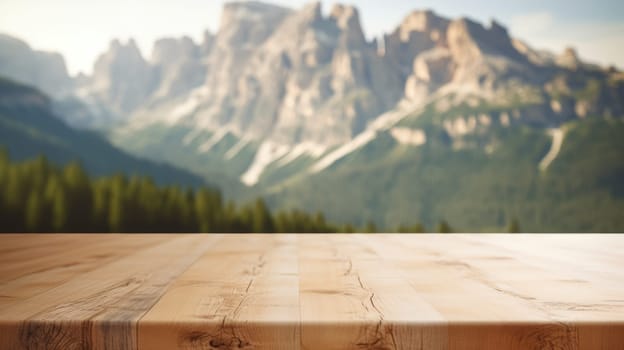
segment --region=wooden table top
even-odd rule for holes
[[[624,236],[614,235],[6,235],[0,236],[0,349],[426,349],[624,349]]]

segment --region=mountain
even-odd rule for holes
[[[59,97],[71,92],[73,88],[73,82],[67,71],[64,59],[60,54],[56,53],[33,50],[28,44],[21,40],[6,35],[0,34],[0,76],[19,81],[37,88],[49,95]]]
[[[318,2],[309,4],[297,11],[255,2],[233,2],[224,7],[220,28],[214,36],[207,34],[203,44],[195,44],[187,38],[167,40],[169,46],[180,54],[174,59],[160,53],[148,61],[141,60],[133,49],[137,73],[148,68],[164,72],[156,80],[139,84],[143,102],[134,102],[135,108],[120,110],[129,114],[126,124],[116,128],[111,137],[116,144],[132,152],[157,159],[163,159],[207,175],[216,169],[251,186],[278,183],[294,175],[322,171],[376,137],[378,131],[386,129],[435,100],[442,110],[458,108],[463,104],[490,104],[506,111],[515,124],[554,127],[567,121],[593,115],[620,116],[624,109],[621,87],[616,77],[621,73],[582,63],[571,48],[559,56],[538,51],[511,37],[502,25],[494,21],[487,27],[467,18],[447,19],[428,10],[411,12],[393,32],[379,40],[369,41],[364,37],[357,8],[336,4],[325,17]],[[162,42],[155,45],[154,53],[166,51]],[[104,56],[119,56],[114,45]],[[172,90],[168,85],[175,78],[180,86]],[[109,98],[107,104],[118,107],[118,101]],[[161,68],[165,61],[177,68]],[[125,91],[111,87],[115,94]],[[146,80],[132,79],[132,84]]]
[[[216,167],[233,177],[241,177],[246,184],[256,184],[266,166],[285,156],[294,160],[301,155],[319,156],[331,149],[340,146],[360,133],[373,118],[396,104],[402,92],[400,73],[378,56],[376,47],[365,39],[356,8],[336,4],[327,17],[323,17],[319,3],[309,4],[299,12],[276,6],[252,2],[226,4],[220,27],[210,46],[205,44],[202,59],[207,76],[198,86],[184,94],[150,103],[134,111],[131,120],[113,135],[113,140],[128,150],[152,157],[165,155],[166,159],[184,166],[190,166],[201,172],[209,172]],[[159,140],[151,136],[163,129],[170,131]]]
[[[82,95],[80,87],[84,82],[85,76],[71,77],[67,71],[64,58],[59,53],[35,50],[22,40],[0,33],[0,76],[36,88],[51,98],[51,109],[67,123],[74,127],[85,128],[107,128],[115,121],[121,119],[106,105],[109,103],[98,103],[88,96]]]
[[[323,171],[312,175],[300,176],[269,187],[264,195],[272,206],[281,208],[296,207],[324,211],[329,219],[338,219],[360,225],[372,219],[382,227],[393,227],[420,222],[431,230],[442,220],[449,221],[456,230],[472,232],[499,232],[516,218],[525,232],[621,232],[624,227],[624,143],[621,136],[624,131],[624,122],[620,119],[594,119],[568,122],[552,132],[527,126],[509,127],[493,124],[486,133],[480,125],[480,130],[457,139],[450,138],[443,127],[429,129],[426,138],[417,133],[408,133],[401,127],[379,133],[375,139]]]
[[[131,153],[157,161],[166,161],[233,190],[227,194],[243,199],[258,195],[268,196],[273,207],[322,210],[334,220],[363,223],[371,219],[388,228],[421,220],[430,227],[443,218],[465,230],[499,230],[516,217],[527,230],[568,231],[624,230],[619,214],[622,210],[621,144],[617,137],[624,115],[624,74],[617,69],[588,64],[570,47],[560,54],[539,50],[511,36],[503,24],[493,21],[486,26],[468,18],[446,18],[430,10],[411,11],[392,32],[371,41],[364,35],[358,10],[352,6],[336,4],[325,13],[317,1],[297,10],[258,2],[233,2],[225,4],[217,33],[206,32],[199,44],[188,38],[165,38],[156,42],[151,57],[144,57],[133,41],[114,41],[95,63],[93,75],[74,79],[73,97],[57,107],[72,125],[103,130],[112,143]]]
[[[17,160],[31,158],[43,154],[56,163],[62,164],[77,160],[81,162],[90,173],[96,175],[107,175],[118,173],[149,175],[158,183],[178,184],[191,186],[203,184],[203,180],[186,172],[172,167],[143,160],[129,155],[115,148],[106,140],[94,132],[78,130],[69,127],[53,113],[51,99],[36,89],[0,77],[0,141],[0,146],[8,150],[12,158]]]

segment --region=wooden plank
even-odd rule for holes
[[[42,237],[38,239],[50,242],[48,246],[56,248],[61,245],[66,251],[62,254],[43,254],[30,261],[31,265],[16,277],[0,284],[0,310],[11,305],[22,301],[64,283],[77,276],[86,273],[136,251],[173,238],[175,236],[154,236],[149,239],[140,236],[120,235],[110,235],[104,240],[95,240],[93,236],[73,237],[71,241],[61,243],[50,237]],[[22,269],[26,266],[17,263]],[[29,256],[22,259],[32,259]],[[32,265],[35,261],[37,265]]]
[[[56,261],[65,263],[64,257],[68,255],[72,255],[76,252],[86,250],[88,251],[90,246],[111,240],[101,235],[38,235],[34,237],[27,236],[23,238],[22,242],[6,242],[7,251],[0,254],[0,284],[19,277],[50,268],[49,263]],[[33,243],[32,246],[24,245],[29,242]]]
[[[199,349],[438,349],[442,350],[511,349],[624,349],[624,236],[558,235],[117,235],[0,236],[0,349]]]
[[[594,348],[624,344],[623,311],[617,307],[609,308],[609,316],[603,315],[605,325],[615,325],[620,331],[619,335],[611,328],[602,337],[589,340],[588,329],[597,313],[600,320],[600,310],[594,309],[587,315],[585,299],[599,300],[601,293],[608,297],[613,295],[606,290],[578,289],[566,281],[575,281],[577,271],[564,269],[550,270],[552,266],[531,266],[528,257],[532,248],[515,255],[498,248],[486,245],[487,237],[469,240],[460,235],[444,236],[432,236],[425,240],[393,235],[382,238],[374,237],[375,243],[388,257],[407,273],[408,277],[419,293],[447,318],[451,325],[449,329],[449,344],[450,348],[473,349],[491,348],[497,345],[508,349],[559,348],[563,349]],[[561,312],[558,300],[565,300],[566,308],[576,313],[576,318]],[[549,290],[551,301],[539,301],[545,290]],[[420,255],[406,258],[416,250]],[[620,290],[619,296],[624,288],[615,286]],[[479,307],[466,307],[473,304]]]
[[[446,349],[447,325],[441,315],[422,299],[397,271],[389,266],[370,249],[361,245],[362,236],[311,235],[299,237],[300,293],[302,328],[302,347],[309,349],[356,349],[360,348],[397,349],[409,348],[412,343],[427,349]]]
[[[214,237],[190,236],[180,236],[150,248],[145,249],[95,270],[81,275],[63,284],[27,300],[22,301],[0,311],[2,322],[0,334],[0,344],[3,348],[18,349],[45,348],[50,349],[136,349],[136,321],[155,304],[173,280],[193,263],[213,241]],[[151,237],[143,236],[148,242]]]
[[[38,247],[43,247],[55,242],[69,242],[73,239],[71,235],[58,235],[36,234],[2,234],[2,246],[0,246],[0,259],[12,258],[16,257],[9,255],[15,252],[19,252],[28,249],[32,249]]]
[[[273,349],[297,349],[299,345],[299,326],[298,277],[296,236],[270,235],[242,235],[228,238],[207,250],[203,256],[173,284],[171,288],[139,323],[139,344],[141,349]]]

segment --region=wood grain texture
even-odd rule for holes
[[[0,349],[198,349],[525,349],[624,349],[624,236],[612,235],[4,235],[0,236]]]

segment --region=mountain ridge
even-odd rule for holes
[[[334,163],[331,159],[345,156],[375,136],[379,130],[390,127],[402,117],[386,118],[391,110],[399,110],[403,116],[439,97],[455,96],[449,104],[456,105],[474,98],[489,101],[544,99],[544,83],[557,74],[588,69],[571,49],[547,61],[535,51],[511,38],[505,27],[493,20],[487,27],[468,18],[448,19],[428,10],[415,10],[408,14],[393,32],[382,37],[384,50],[380,52],[378,43],[365,38],[356,7],[336,3],[325,16],[318,1],[296,10],[259,2],[233,2],[225,4],[219,29],[214,35],[206,34],[203,43],[195,44],[189,38],[169,39],[170,52],[179,53],[180,60],[159,60],[157,56],[165,54],[162,42],[156,43],[153,51],[156,56],[145,60],[131,40],[125,46],[113,41],[110,51],[98,59],[91,82],[82,86],[83,95],[98,100],[97,104],[112,108],[121,126],[114,127],[112,140],[125,147],[124,135],[134,135],[136,130],[154,125],[183,125],[192,130],[180,143],[197,138],[207,138],[196,150],[198,160],[228,133],[238,140],[224,159],[225,164],[244,147],[254,147],[255,157],[244,173],[230,173],[249,186],[257,185],[266,167],[303,156],[318,160],[311,172],[320,171]],[[520,119],[552,126],[592,108],[578,103],[572,107],[564,105],[570,101],[553,100],[551,104],[564,113],[550,113],[547,106],[532,114],[558,114],[564,119],[524,117]],[[127,79],[128,73],[113,74],[109,71],[116,66],[126,67],[134,78]],[[180,83],[176,90],[169,86],[177,78]],[[621,111],[622,103],[611,101]]]
[[[367,178],[375,192],[354,207],[377,220],[402,221],[407,214],[403,209],[378,208],[384,190],[374,182],[384,178],[389,192],[398,191],[394,182],[409,185],[397,169],[402,168],[425,183],[432,179],[424,177],[409,165],[415,156],[426,174],[440,163],[459,172],[463,167],[474,176],[479,173],[457,155],[475,159],[490,170],[481,176],[496,176],[486,159],[497,159],[502,167],[501,154],[520,159],[517,170],[536,178],[557,168],[558,157],[566,154],[569,144],[578,144],[581,134],[567,135],[567,125],[580,125],[598,135],[607,121],[624,118],[624,76],[619,70],[585,63],[572,48],[556,54],[537,49],[511,36],[503,24],[493,21],[486,26],[468,18],[447,18],[429,10],[413,10],[392,31],[372,41],[365,37],[357,7],[337,4],[324,13],[321,2],[312,2],[296,10],[257,2],[226,3],[217,33],[206,32],[202,41],[197,43],[187,37],[157,40],[151,57],[144,57],[133,42],[113,42],[98,60],[93,75],[76,80],[75,96],[55,104],[71,125],[104,130],[114,144],[136,155],[186,168],[205,178],[232,178],[248,187],[237,191],[240,198],[261,194],[287,193],[273,196],[273,206],[294,206],[288,192],[299,193],[303,200],[315,197],[305,187],[327,185],[339,189],[353,177]],[[531,152],[531,159],[523,159],[522,148],[506,144],[520,141],[546,143]],[[432,208],[420,212],[431,225],[438,204],[416,194]],[[549,153],[561,131],[563,139],[557,152]],[[318,200],[315,208],[333,210],[332,204]],[[460,182],[487,192],[480,182]],[[396,198],[408,208],[418,208],[397,194]],[[433,190],[445,204],[451,195]],[[358,159],[366,159],[370,166],[358,165]],[[362,174],[344,169],[354,165]],[[356,196],[337,190],[349,199]],[[453,182],[439,184],[455,188]],[[379,216],[367,208],[377,208]],[[389,163],[384,157],[397,160]]]
[[[42,155],[59,164],[75,161],[81,162],[92,175],[110,175],[121,172],[151,176],[158,184],[174,183],[186,186],[198,186],[205,183],[202,179],[189,173],[164,164],[154,163],[131,156],[113,147],[102,137],[94,132],[74,129],[67,126],[52,110],[52,100],[37,89],[0,77],[0,147],[6,148],[13,159],[22,160]]]

